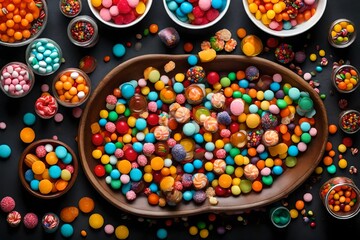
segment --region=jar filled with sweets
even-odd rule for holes
[[[85,15],[81,15],[74,18],[69,22],[67,30],[67,34],[70,41],[74,44],[81,47],[88,48],[95,46],[99,39],[98,28],[98,27],[94,19],[89,16]]]
[[[360,191],[355,184],[352,179],[345,177],[335,177],[330,179],[323,184],[320,189],[320,197],[327,211],[334,217],[338,219],[349,219],[355,216],[359,213],[360,209]]]

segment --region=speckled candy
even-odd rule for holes
[[[16,205],[15,201],[12,197],[8,196],[6,196],[2,198],[0,203],[1,207],[1,209],[2,211],[7,213],[12,211],[15,207]]]
[[[28,213],[24,216],[23,223],[24,221],[24,226],[29,229],[31,229],[35,228],[38,224],[38,218],[36,214],[34,213]]]

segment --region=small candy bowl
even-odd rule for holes
[[[346,110],[341,112],[339,116],[339,123],[338,123],[341,130],[345,133],[349,134],[353,134],[359,131],[360,127],[360,112],[356,111],[358,110],[350,109],[352,110]]]
[[[11,20],[7,18],[8,15],[3,14],[0,18],[0,23],[6,24],[4,23],[8,20],[13,21],[13,22],[9,24],[14,24],[14,22],[20,21],[21,25],[16,31],[14,27],[8,28],[4,31],[0,31],[0,45],[11,47],[19,47],[27,45],[35,39],[39,37],[44,30],[47,24],[48,16],[48,9],[47,5],[46,0],[30,0],[28,4],[26,15],[22,17],[18,14],[14,14],[10,12],[13,16]],[[16,1],[20,3],[15,4],[11,1],[7,1],[6,6],[3,2],[1,11],[9,12],[9,10],[5,7],[11,3],[14,7],[14,10],[18,9],[18,5],[22,4],[23,1]],[[13,32],[13,36],[9,37],[8,32],[10,28],[10,32],[14,31]],[[9,8],[12,9],[12,7]]]
[[[21,155],[18,165],[18,172],[20,180],[25,189],[34,196],[43,199],[52,199],[60,197],[71,189],[74,184],[78,174],[78,160],[73,150],[66,144],[58,140],[50,139],[43,139],[34,142],[27,146]]]
[[[59,3],[59,7],[62,14],[67,17],[70,18],[77,17],[75,16],[79,15],[82,9],[82,1],[80,0],[60,0]]]
[[[341,93],[350,93],[354,91],[358,88],[359,84],[359,72],[356,67],[346,64],[333,69],[332,74],[332,82],[336,90]]]
[[[101,1],[87,0],[89,8],[95,17],[100,21],[106,25],[111,27],[118,28],[127,28],[133,26],[142,21],[149,11],[154,0],[140,0],[137,5],[131,6],[130,5],[127,0],[118,0],[116,5],[113,1],[109,0]],[[120,7],[124,12],[123,14],[118,11]]]
[[[320,189],[320,197],[327,211],[334,217],[338,219],[349,219],[355,216],[359,213],[360,209],[360,191],[355,184],[352,179],[345,177],[334,177],[325,182]]]
[[[223,0],[211,1],[215,3],[211,4],[209,0],[210,6],[202,6],[202,10],[200,6],[194,6],[188,1],[183,1],[180,3],[176,1],[163,0],[163,4],[166,11],[169,17],[177,24],[187,29],[204,29],[213,26],[223,18],[228,10],[231,2],[231,0]],[[197,14],[201,14],[201,17],[196,17]]]
[[[48,93],[43,93],[35,102],[34,106],[36,114],[41,118],[44,119],[49,119],[55,116],[58,110],[58,104],[55,98],[56,97],[54,97]]]
[[[29,69],[27,65],[21,62],[10,62],[3,67],[0,72],[0,87],[5,94],[10,97],[14,98],[18,98],[26,96],[33,88],[35,82],[35,78],[33,73],[31,69]]]
[[[60,46],[56,42],[51,39],[47,38],[39,38],[30,43],[27,47],[25,55],[26,59],[26,62],[29,67],[35,74],[45,76],[50,75],[55,72],[60,68],[62,56],[62,50]]]
[[[334,21],[331,25],[329,29],[328,38],[328,40],[331,45],[332,46],[336,48],[345,48],[349,46],[355,41],[356,37],[356,30],[355,25],[352,21],[347,19],[342,18]]]
[[[79,69],[75,68],[68,68],[63,70],[56,75],[53,80],[52,86],[52,90],[55,98],[60,105],[67,107],[75,107],[79,106],[85,102],[88,98],[90,94],[91,88],[91,82],[89,76],[83,71]]]
[[[278,206],[280,207],[275,207],[270,210],[270,219],[274,226],[278,228],[284,228],[289,225],[289,224],[291,221],[291,217],[290,212],[287,208],[283,206]]]
[[[78,16],[71,20],[69,24],[68,23],[67,33],[69,40],[74,44],[78,46],[88,48],[88,47],[92,47],[97,43],[99,38],[98,31],[98,27],[95,21],[90,17],[86,15],[80,15],[82,16]]]

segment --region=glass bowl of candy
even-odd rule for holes
[[[335,177],[330,179],[323,184],[320,189],[320,197],[327,211],[334,217],[338,219],[349,219],[355,216],[359,213],[360,209],[360,191],[355,184],[352,179],[345,177]]]
[[[334,21],[331,25],[329,29],[328,38],[329,43],[334,47],[339,48],[345,48],[349,46],[355,41],[356,37],[356,30],[355,25],[352,21],[347,19],[342,18]]]
[[[266,1],[253,1],[243,0],[244,9],[251,21],[260,29],[269,34],[280,37],[289,37],[298,35],[307,31],[313,27],[321,18],[326,8],[327,0],[311,0],[297,1],[292,5],[286,5],[284,0],[273,4],[271,2],[268,8],[264,2]]]
[[[60,46],[53,40],[48,38],[38,38],[33,41],[27,46],[25,55],[26,57],[26,62],[29,67],[35,74],[45,76],[50,75],[57,71],[60,67],[62,59],[62,50]]]
[[[342,111],[339,116],[339,123],[338,123],[341,130],[345,133],[349,134],[353,134],[359,131],[360,127],[360,112],[356,110],[352,109],[347,110],[343,111]]]
[[[169,17],[178,25],[188,29],[204,29],[213,26],[223,18],[228,10],[231,2],[231,0],[224,0],[202,1],[198,4],[196,3],[191,3],[194,1],[177,1],[163,0],[164,7]]]
[[[346,64],[335,67],[332,72],[332,81],[333,85],[338,92],[343,93],[350,93],[354,91],[358,88],[359,84],[358,82],[359,80],[359,73],[357,69],[357,68],[352,65]]]
[[[54,78],[52,85],[52,89],[54,96],[59,104],[66,107],[74,107],[79,106],[87,100],[90,95],[91,87],[91,82],[89,76],[83,71],[79,69],[75,68],[66,68],[58,73]]]
[[[133,26],[140,22],[147,14],[151,7],[153,0],[121,0],[117,1],[107,0],[87,0],[90,9],[94,16],[100,21],[106,25],[111,27],[118,28],[125,28]]]
[[[18,172],[20,180],[25,189],[32,195],[42,199],[52,199],[60,197],[71,189],[74,184],[78,174],[78,161],[75,152],[65,143],[61,141],[52,139],[42,139],[33,142],[25,148],[20,157],[18,165]]]
[[[18,98],[26,96],[33,88],[35,82],[35,78],[33,73],[31,69],[29,69],[27,65],[21,62],[10,62],[4,66],[1,70],[0,75],[0,87],[3,92],[8,96],[14,98]]]
[[[73,44],[78,46],[88,48],[88,47],[92,47],[99,41],[98,27],[94,19],[89,16],[85,15],[81,15],[76,17],[69,22],[67,30],[67,34],[69,39]]]
[[[47,4],[45,0],[30,0],[28,1],[16,1],[16,3],[13,1],[6,1],[2,3],[2,13],[3,13],[0,17],[0,45],[11,47],[16,47],[25,46],[38,37],[39,37],[44,30],[47,24],[48,14],[48,9]]]

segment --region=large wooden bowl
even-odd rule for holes
[[[201,205],[197,205],[192,201],[188,203],[182,203],[175,207],[161,207],[149,205],[145,196],[140,196],[132,202],[127,201],[120,191],[114,191],[107,184],[104,178],[98,178],[93,171],[98,162],[91,155],[94,148],[91,141],[91,124],[99,120],[99,111],[105,108],[105,97],[122,83],[135,79],[141,78],[145,68],[151,66],[156,68],[164,73],[163,66],[171,60],[176,63],[176,69],[167,75],[171,77],[180,72],[185,73],[189,66],[187,62],[188,55],[145,55],[128,60],[116,67],[104,77],[95,90],[88,101],[80,122],[78,133],[78,144],[81,162],[85,173],[90,182],[99,193],[111,203],[123,211],[137,215],[160,218],[164,217],[185,216],[208,212],[236,213],[238,211],[258,208],[272,203],[285,197],[301,185],[311,174],[321,160],[325,150],[325,145],[328,135],[327,127],[328,123],[326,111],[323,102],[315,91],[299,76],[290,70],[276,63],[258,57],[230,56],[221,55],[211,62],[197,64],[202,66],[206,72],[213,71],[224,72],[237,71],[251,65],[258,67],[261,73],[272,75],[278,72],[283,76],[283,80],[303,91],[309,92],[317,112],[315,116],[316,122],[317,136],[311,141],[306,152],[302,153],[298,156],[298,162],[295,167],[287,169],[281,176],[277,177],[271,187],[263,189],[261,193],[250,192],[249,194],[241,194],[237,197],[230,197],[224,198],[218,197],[219,201],[218,205],[211,205],[207,200]]]

